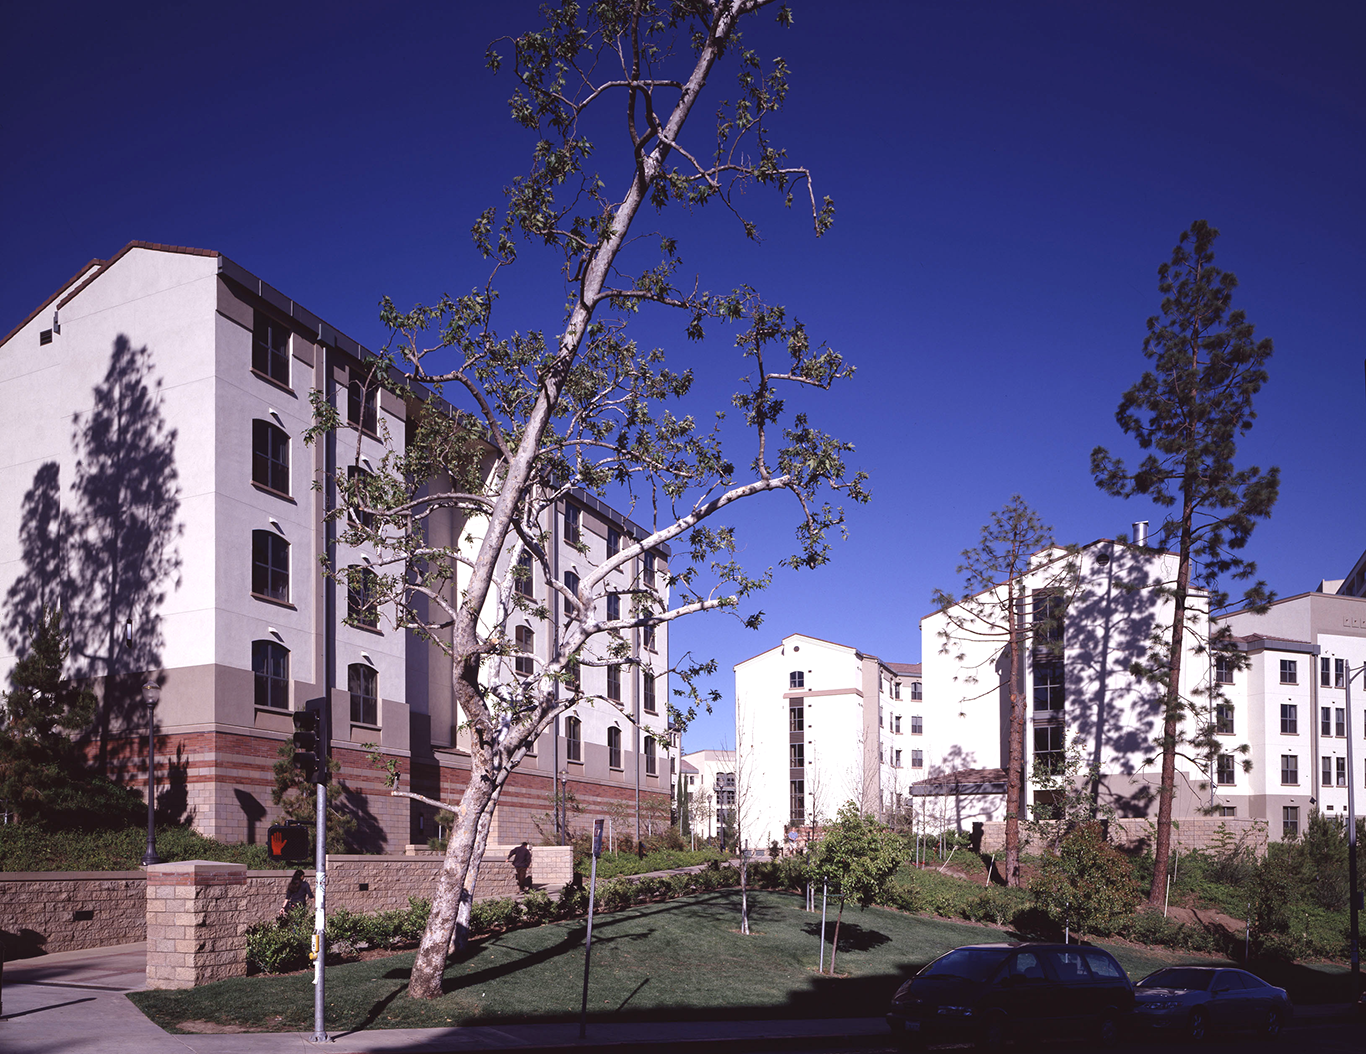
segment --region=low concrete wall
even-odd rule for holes
[[[146,873],[136,872],[0,872],[0,929],[4,935],[4,959],[17,959],[64,951],[147,940],[149,901]],[[443,860],[442,854],[423,850],[400,856],[329,856],[328,908],[368,913],[409,907],[409,897],[431,897]],[[250,924],[274,917],[284,899],[290,871],[244,871],[240,893],[241,903],[231,905],[232,924],[243,933]],[[535,846],[530,876],[534,884],[553,897],[572,880],[572,849],[567,846]],[[515,873],[507,858],[511,845],[490,845],[481,865],[476,900],[516,896]],[[313,872],[307,869],[310,884],[314,883]]]
[[[1266,851],[1268,837],[1266,821],[1254,818],[1187,817],[1173,823],[1172,846],[1182,852],[1198,849],[1208,849],[1226,839],[1235,844],[1241,842],[1259,855]],[[1155,824],[1147,818],[1112,820],[1109,825],[1109,839],[1112,844],[1128,848],[1138,848],[1145,843],[1151,844],[1155,837]],[[1005,822],[985,822],[981,851],[990,854],[1004,849]],[[1034,839],[1023,823],[1021,829],[1022,848],[1029,852]]]

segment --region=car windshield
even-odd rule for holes
[[[1184,968],[1171,968],[1158,971],[1139,982],[1139,987],[1148,988],[1162,988],[1203,991],[1208,989],[1213,973],[1207,970]]]
[[[977,981],[985,981],[999,965],[1009,952],[1010,948],[960,948],[946,954],[925,967],[918,976],[957,977]]]

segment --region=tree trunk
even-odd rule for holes
[[[830,970],[830,976],[835,976],[835,960],[838,947],[839,932],[845,898],[841,896],[840,906],[837,913],[837,918],[831,951]]]
[[[1020,885],[1019,867],[1020,843],[1019,825],[1023,798],[1022,775],[1024,753],[1025,717],[1022,695],[1019,688],[1021,677],[1021,655],[1017,617],[1016,581],[1012,579],[1008,584],[1009,662],[1009,688],[1010,712],[1007,769],[1007,785],[1005,831],[1005,883],[1009,888]]]
[[[480,816],[473,849],[459,901],[454,938],[454,950],[461,951],[467,946],[473,899],[482,860],[486,849],[492,816],[501,791],[499,784]]]
[[[1195,487],[1189,471],[1182,489],[1186,495],[1182,522],[1168,670],[1162,743],[1162,763],[1159,789],[1153,876],[1149,896],[1149,904],[1161,907],[1166,897],[1166,874],[1170,855],[1172,815],[1175,780],[1176,743],[1180,718],[1180,681],[1182,669],[1186,607],[1189,589],[1192,541],[1193,503],[1190,497]]]
[[[741,911],[741,935],[750,935],[747,896],[747,858],[745,850],[741,846],[740,855],[741,860],[740,867],[740,875],[742,900]]]

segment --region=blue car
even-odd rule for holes
[[[1139,980],[1135,992],[1134,1020],[1141,1026],[1152,1029],[1173,1030],[1198,1041],[1212,1031],[1253,1030],[1269,1037],[1277,1037],[1292,1018],[1293,1008],[1285,990],[1268,984],[1241,968],[1180,966],[1161,969]]]

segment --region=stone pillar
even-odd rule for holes
[[[245,913],[247,897],[246,865],[197,860],[152,865],[147,868],[147,953],[146,984],[149,989],[181,989],[246,973]]]

